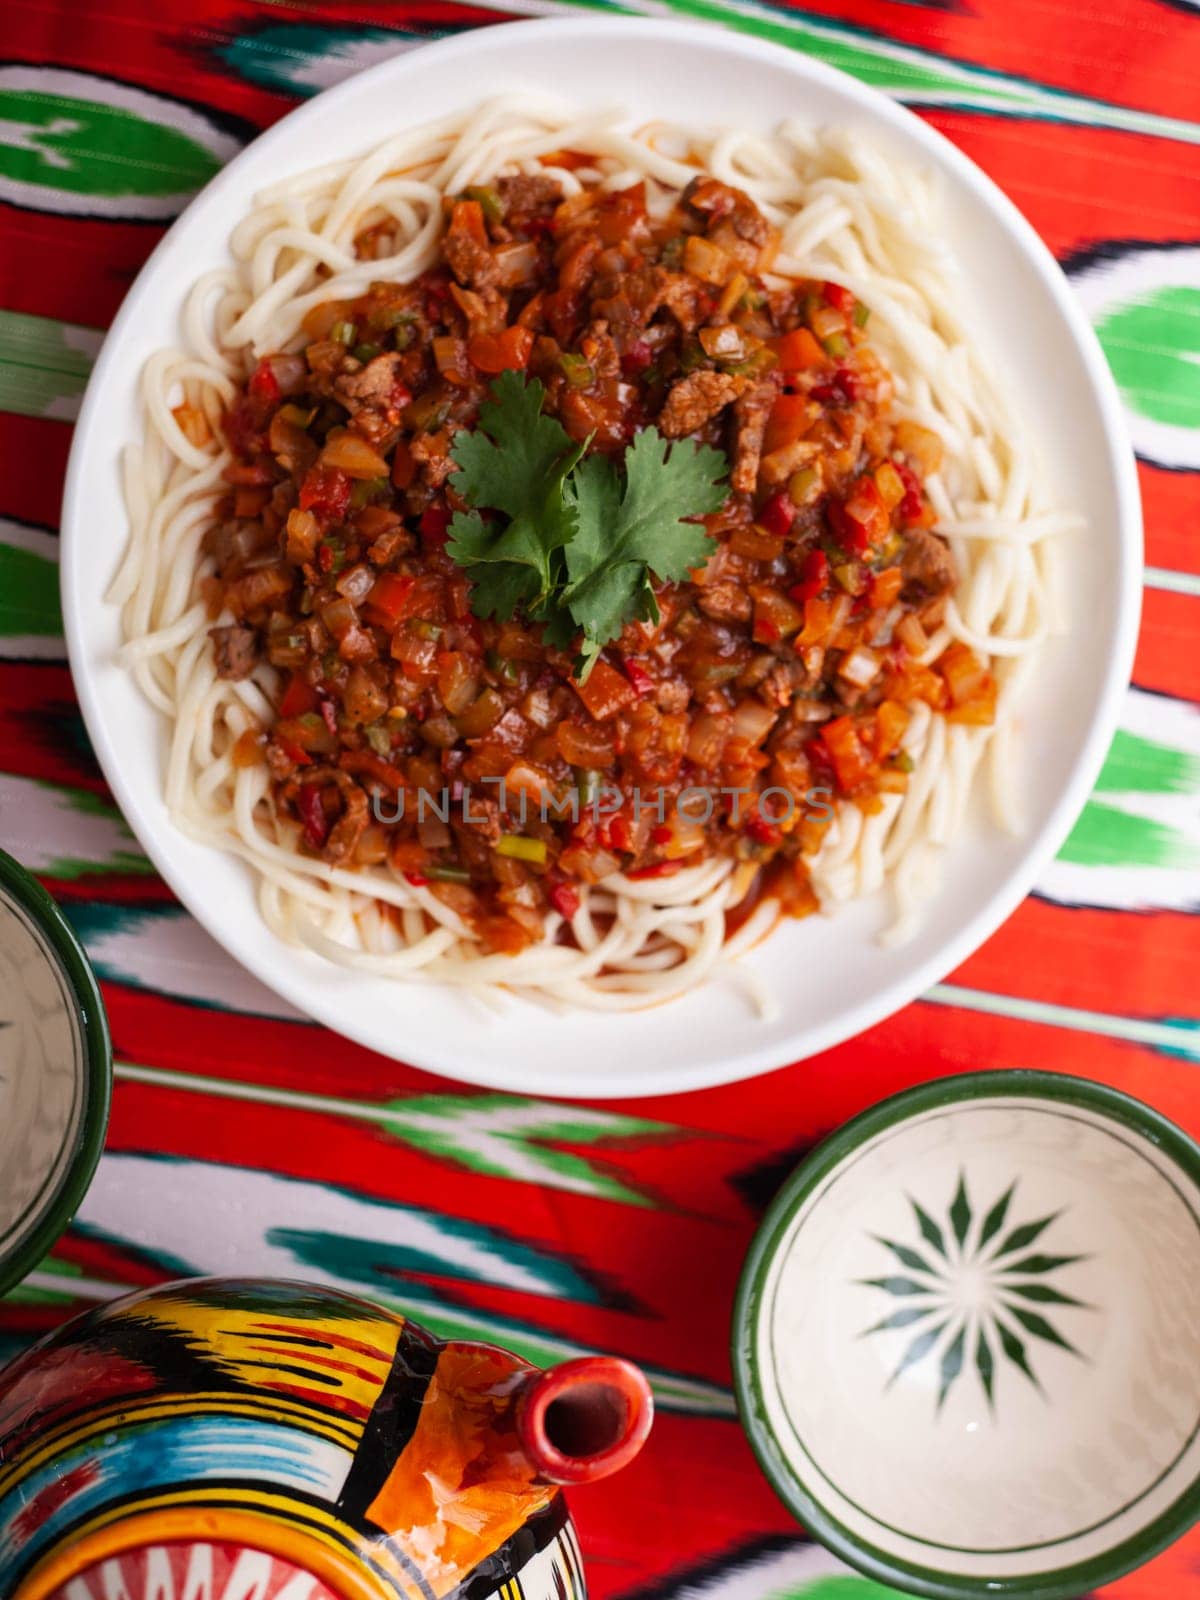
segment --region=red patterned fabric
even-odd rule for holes
[[[468,1331],[549,1359],[581,1348],[614,1350],[654,1369],[663,1408],[651,1443],[635,1468],[574,1498],[594,1596],[644,1597],[710,1591],[852,1597],[881,1591],[833,1588],[838,1565],[810,1549],[761,1476],[732,1412],[727,1330],[738,1271],[757,1219],[781,1179],[812,1143],[869,1103],[919,1081],[978,1068],[1035,1067],[1090,1076],[1141,1097],[1198,1135],[1200,892],[1183,822],[1168,821],[1174,844],[1111,815],[1123,777],[1113,778],[1065,861],[987,945],[929,997],[850,1043],[742,1086],[579,1112],[466,1090],[374,1056],[298,1018],[238,973],[183,915],[120,829],[80,725],[63,652],[36,570],[10,552],[50,564],[79,373],[77,330],[104,329],[165,224],[171,202],[151,190],[191,182],[321,84],[419,39],[506,19],[494,6],[330,0],[12,0],[5,13],[0,105],[0,844],[34,866],[80,930],[103,978],[119,1065],[107,1154],[79,1221],[28,1285],[0,1307],[0,1356],[105,1294],[191,1272],[311,1272],[403,1305],[439,1332]],[[1185,248],[1200,243],[1200,23],[1195,0],[811,0],[805,7],[705,8],[730,23],[817,53],[900,95],[999,181],[1081,285],[1099,263],[1167,275],[1180,294],[1162,315],[1200,317],[1200,273]],[[1146,340],[1123,382],[1140,453],[1150,569],[1128,736],[1175,754],[1173,797],[1200,795],[1200,744],[1189,744],[1200,686],[1200,440],[1173,351]],[[106,128],[51,128],[78,100],[191,132],[160,159],[178,171],[121,185],[109,169],[145,160],[155,143]],[[1200,1538],[1194,1536],[1104,1593],[1127,1600],[1200,1598]],[[114,140],[102,170],[87,139]]]

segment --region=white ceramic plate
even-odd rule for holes
[[[704,26],[644,20],[580,18],[488,28],[387,61],[309,102],[260,138],[216,178],[173,227],[136,281],[104,345],[77,426],[64,506],[62,580],[70,655],[88,728],[102,765],[126,816],[162,875],[197,918],[248,970],[313,1017],[380,1052],[465,1080],[528,1093],[589,1097],[657,1094],[731,1081],[796,1060],[850,1037],[908,1002],[964,959],[1012,911],[1065,836],[1099,770],[1130,669],[1140,598],[1141,532],[1135,473],[1112,383],[1095,340],[1052,258],[1016,210],[968,160],[916,118],[852,79],[799,54]],[[883,905],[862,903],[837,916],[784,926],[749,959],[783,1002],[779,1020],[762,1025],[728,981],[717,981],[681,1003],[634,1015],[551,1015],[515,1002],[502,1017],[481,1013],[451,989],[354,975],[279,943],[260,923],[250,877],[240,863],[188,841],[170,826],[161,792],[165,729],[114,659],[119,642],[117,609],[103,601],[127,535],[118,474],[121,448],[139,434],[138,379],[147,357],[175,339],[185,293],[200,274],[227,261],[227,238],[260,189],[284,176],[367,150],[385,135],[501,91],[552,88],[585,105],[625,105],[635,121],[660,117],[768,129],[787,115],[854,129],[941,178],[948,237],[966,269],[983,344],[1002,359],[1056,480],[1058,495],[1088,519],[1071,567],[1075,632],[1045,651],[1042,685],[1024,720],[1027,833],[1011,840],[977,820],[953,848],[944,886],[916,939],[900,950],[877,944]]]

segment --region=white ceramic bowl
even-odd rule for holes
[[[1084,1080],[1030,1072],[967,1075],[920,1087],[870,1109],[821,1145],[784,1184],[748,1255],[735,1313],[733,1348],[739,1404],[754,1450],[781,1497],[808,1529],[873,1577],[938,1600],[1072,1600],[1146,1560],[1190,1526],[1200,1509],[1200,1149],[1177,1128],[1137,1101]]]
[[[1141,532],[1135,473],[1115,393],[1098,346],[1053,259],[1010,203],[967,159],[915,117],[846,76],[796,53],[711,28],[665,21],[583,18],[488,28],[389,60],[311,101],[261,137],[207,187],[160,244],[129,294],[99,357],[76,432],[63,511],[62,585],[70,654],[87,725],[111,786],[149,856],[186,906],[241,963],[303,1011],[370,1047],[461,1079],[529,1093],[589,1096],[645,1096],[735,1080],[811,1054],[859,1032],[914,998],[962,960],[1012,911],[1065,836],[1099,770],[1130,668],[1140,596]],[[170,826],[161,793],[165,730],[114,659],[119,642],[117,609],[103,601],[127,534],[117,466],[122,446],[139,434],[138,381],[146,358],[175,339],[184,294],[200,274],[226,262],[229,233],[268,182],[368,149],[386,133],[498,92],[522,88],[567,92],[581,105],[626,105],[634,120],[662,117],[769,129],[786,116],[853,128],[941,178],[949,239],[965,266],[983,343],[1002,358],[1053,473],[1061,501],[1084,512],[1088,530],[1070,574],[1076,631],[1045,650],[1042,682],[1024,727],[1028,830],[1013,840],[975,821],[954,847],[943,889],[914,941],[897,950],[878,945],[884,907],[864,902],[836,916],[784,926],[751,957],[756,972],[783,1001],[778,1020],[759,1024],[728,982],[714,982],[682,1003],[632,1015],[550,1015],[523,1003],[498,1016],[475,1010],[454,991],[429,984],[399,985],[349,973],[277,941],[260,923],[250,876],[238,862],[186,840]]]
[[[106,1015],[96,981],[76,936],[53,900],[30,873],[0,850],[0,1296],[35,1268],[70,1223],[97,1166],[105,1136],[111,1089],[111,1049]]]

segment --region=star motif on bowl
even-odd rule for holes
[[[908,1195],[918,1240],[912,1244],[872,1234],[904,1271],[855,1281],[897,1301],[896,1308],[862,1331],[860,1338],[908,1328],[913,1334],[887,1381],[887,1388],[919,1364],[935,1360],[939,1371],[938,1412],[970,1363],[992,1407],[998,1370],[1007,1363],[1045,1394],[1031,1360],[1032,1340],[1052,1345],[1081,1359],[1086,1359],[1041,1307],[1055,1308],[1054,1316],[1095,1309],[1059,1287],[1064,1270],[1087,1257],[1080,1254],[1054,1254],[1032,1249],[1062,1215],[1059,1211],[1009,1227],[1009,1215],[1017,1184],[1015,1180],[983,1215],[971,1206],[964,1174],[960,1174],[957,1190],[940,1221]]]

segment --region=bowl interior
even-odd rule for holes
[[[5,857],[0,856],[0,1294],[31,1268],[67,1224],[94,1169],[103,1135],[108,1099],[109,1056],[107,1031],[95,983],[67,926],[43,890]]]
[[[738,1337],[755,1402],[751,1432],[779,1486],[815,1524],[901,1574],[951,1574],[963,1586],[933,1592],[974,1593],[997,1581],[1025,1594],[1050,1575],[1110,1560],[1118,1549],[1144,1559],[1164,1518],[1176,1516],[1200,1475],[1200,1350],[1194,1335],[1200,1309],[1200,1153],[1176,1132],[1186,1159],[1122,1110],[1131,1103],[1086,1085],[1055,1098],[1011,1088],[965,1100],[938,1086],[876,1110],[826,1146],[794,1178],[758,1252],[758,1268]]]
[[[658,21],[583,18],[491,28],[393,59],[316,98],[257,141],[201,194],[152,257],[105,342],[76,432],[63,519],[62,575],[71,660],[90,734],[109,781],[137,836],[181,900],[242,963],[303,1011],[377,1050],[459,1078],[530,1093],[600,1096],[662,1093],[727,1081],[791,1061],[850,1036],[908,1001],[960,961],[1011,911],[1073,822],[1101,761],[1128,673],[1138,605],[1140,538],[1135,479],[1112,386],[1097,346],[1055,265],[1013,206],[952,146],[884,97],[802,55],[718,30]],[[882,903],[858,903],[835,917],[785,925],[747,959],[755,977],[780,1002],[777,1019],[762,1023],[728,980],[718,979],[678,1004],[633,1014],[555,1014],[519,1002],[498,1013],[435,984],[397,984],[343,970],[278,941],[261,923],[251,877],[241,863],[185,838],[170,822],[162,794],[164,725],[114,658],[121,641],[116,607],[103,601],[128,535],[120,485],[120,452],[140,432],[139,377],[149,355],[177,340],[184,297],[199,275],[228,263],[228,235],[267,183],[366,149],[386,133],[502,92],[547,93],[555,88],[582,106],[623,106],[634,124],[656,117],[769,130],[787,117],[855,130],[940,179],[948,239],[959,257],[980,338],[1019,396],[1057,496],[1086,517],[1088,538],[1066,553],[1066,586],[1082,628],[1046,649],[1022,730],[1020,783],[1028,827],[1017,839],[974,817],[953,850],[941,891],[916,939],[899,949],[877,943],[889,913]]]

